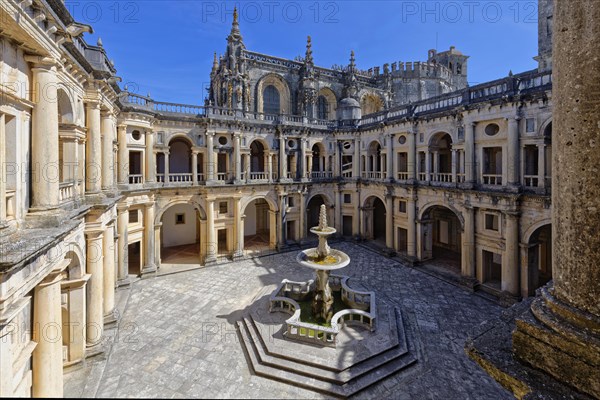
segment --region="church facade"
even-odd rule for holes
[[[541,1],[539,68],[475,86],[467,85],[468,57],[453,47],[445,51],[429,50],[423,62],[395,62],[364,71],[357,68],[353,52],[347,65],[328,68],[315,66],[309,37],[304,57],[288,60],[247,50],[235,15],[224,54],[215,56],[205,105],[165,103],[119,88],[116,70],[101,43],[90,45],[82,36],[93,28],[75,21],[61,1],[6,1],[1,3],[0,58],[0,348],[0,396],[62,396],[63,369],[103,351],[103,328],[115,320],[115,289],[138,277],[150,277],[179,263],[184,252],[185,262],[202,268],[227,261],[260,255],[312,241],[308,229],[317,224],[319,206],[327,205],[328,219],[343,240],[368,241],[389,255],[399,257],[418,268],[436,265],[436,272],[472,290],[483,290],[509,303],[531,295],[551,278],[550,195],[551,191],[552,113],[551,28],[552,2]]]

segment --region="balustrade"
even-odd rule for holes
[[[363,178],[368,179],[382,179],[383,177],[383,172],[381,171],[363,171],[362,176]]]
[[[14,219],[16,216],[16,190],[6,190],[5,194],[6,208],[6,216],[7,220]]]
[[[409,178],[409,173],[407,172],[398,172],[398,176],[397,174],[398,180],[408,180]]]
[[[269,179],[269,175],[268,172],[249,172],[250,180],[267,180]]]
[[[502,185],[502,175],[492,174],[483,174],[483,184],[488,185]]]
[[[75,183],[74,181],[72,182],[65,182],[60,184],[59,187],[59,199],[60,203],[64,203],[72,200],[76,192],[75,187]]]
[[[182,183],[182,182],[186,183],[190,183],[193,181],[193,177],[192,173],[170,173],[169,176],[169,182],[172,183]]]
[[[524,186],[527,187],[538,187],[538,183],[539,179],[538,175],[524,175]]]
[[[143,182],[143,175],[141,174],[129,174],[129,183],[132,184],[142,184]]]
[[[435,173],[431,174],[431,181],[436,182],[450,183],[453,182],[452,175],[452,173]]]

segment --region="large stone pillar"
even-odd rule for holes
[[[546,187],[545,186],[546,166],[546,158],[545,151],[546,145],[542,143],[542,144],[538,145],[538,187],[542,188]]]
[[[353,169],[353,176],[355,180],[360,178],[361,174],[361,170],[360,166],[361,162],[360,157],[360,149],[361,143],[360,139],[357,138],[354,143]]]
[[[431,179],[431,152],[428,148],[425,153],[425,170],[426,176],[425,181],[429,182]]]
[[[117,206],[118,219],[117,223],[118,231],[118,258],[117,275],[118,285],[127,284],[128,278],[128,228],[129,218],[128,211],[129,209],[127,205]]]
[[[87,263],[87,273],[91,275],[88,285],[87,303],[86,341],[89,349],[102,343],[104,320],[104,314],[103,310],[104,304],[103,295],[104,291],[103,264],[103,230],[86,231],[87,249],[86,253]]]
[[[271,153],[269,153],[267,157],[268,174],[268,178],[269,182],[273,182],[273,162],[273,158]]]
[[[458,156],[458,150],[454,149],[451,149],[451,164],[452,182],[455,183],[457,182],[457,173],[458,159],[457,154]]]
[[[600,187],[597,167],[600,163],[598,116],[600,112],[598,97],[600,90],[600,66],[596,54],[600,53],[600,1],[556,1],[554,11],[553,134],[552,216],[553,287],[544,288],[532,304],[530,313],[524,314],[517,322],[517,329],[513,334],[513,351],[519,359],[594,397],[600,398],[600,236],[598,229],[600,222]]]
[[[103,312],[107,322],[114,318],[115,298],[115,259],[114,254],[115,250],[114,229],[114,223],[110,223],[107,227],[104,233],[103,239],[104,263],[103,286],[104,293],[103,294]]]
[[[300,202],[299,207],[300,212],[299,213],[299,238],[298,238],[301,244],[306,238],[307,232],[306,225],[306,192],[301,188],[299,198]]]
[[[303,137],[303,138],[300,139],[300,161],[299,165],[300,169],[300,178],[304,181],[307,177],[306,152],[307,139]]]
[[[279,161],[279,175],[280,173],[279,180],[283,180],[287,179],[287,170],[288,172],[287,163],[287,158],[285,148],[286,150],[286,140],[284,136],[280,136]]]
[[[146,175],[143,182],[150,183],[156,183],[156,157],[154,153],[154,134],[152,130],[146,130],[145,133],[145,139],[146,143],[145,152],[145,160],[146,170],[145,168]]]
[[[462,235],[461,254],[461,275],[469,277],[475,277],[475,212],[473,207],[469,206],[465,206],[464,219],[464,231]]]
[[[100,103],[95,101],[90,101],[86,103],[87,131],[86,150],[86,192],[92,194],[101,192],[102,166],[101,117]]]
[[[144,215],[144,266],[142,270],[142,275],[145,275],[149,273],[156,272],[155,253],[155,236],[154,221],[155,215],[154,206],[154,202],[145,204]]]
[[[59,204],[59,158],[58,117],[57,94],[57,84],[56,65],[54,59],[37,57],[31,57],[26,60],[35,63],[32,69],[33,77],[33,99],[36,105],[33,110],[32,123],[31,149],[32,171],[31,187],[32,191],[32,210],[43,210],[57,208]]]
[[[233,258],[238,258],[243,257],[244,243],[244,231],[243,220],[244,216],[241,209],[241,198],[234,198],[234,205],[233,212],[234,216],[235,232],[235,246]]]
[[[218,244],[216,240],[214,220],[214,199],[207,199],[206,203],[207,207],[206,214],[207,212],[207,228],[206,257],[205,264],[208,264],[216,262],[217,246]]]
[[[505,239],[506,243],[505,250],[505,259],[503,264],[501,289],[516,296],[519,294],[519,231],[518,226],[519,218],[518,213],[508,212],[505,213],[506,221],[506,230]]]
[[[507,146],[508,160],[507,164],[508,176],[508,186],[520,186],[520,178],[519,174],[520,170],[520,156],[519,133],[519,118],[508,118],[508,142]]]
[[[465,152],[465,183],[470,185],[474,185],[476,180],[475,169],[475,146],[474,142],[476,126],[476,123],[471,123],[470,126],[466,126],[465,133],[465,146],[464,144]]]
[[[393,197],[390,193],[386,197],[386,247],[390,249],[394,249],[394,231],[393,208]]]
[[[416,236],[416,202],[414,198],[414,194],[410,193],[407,202],[408,225],[407,228],[407,253],[409,257],[413,260],[415,260],[417,256],[416,245],[417,245]]]
[[[3,221],[5,221],[7,216],[6,209],[6,153],[5,155],[6,146],[0,146],[0,228],[2,227]],[[5,120],[6,122],[5,114],[0,113],[0,143],[6,144],[5,135]],[[0,381],[0,387],[2,387],[2,381]]]
[[[126,125],[119,125],[118,128],[118,183],[123,185],[128,183],[129,177],[129,153],[127,143],[127,129]]]
[[[196,150],[192,150],[192,183],[194,186],[198,185],[198,151]]]
[[[234,167],[235,175],[234,179],[236,184],[241,184],[241,156],[240,152],[241,148],[241,136],[238,132],[233,135],[234,141]]]
[[[102,113],[101,118],[102,146],[102,158],[101,186],[103,190],[109,190],[113,188],[114,184],[113,180],[114,174],[113,175],[114,161],[113,157],[114,127],[113,115],[110,113]]]
[[[409,148],[407,158],[407,166],[408,178],[410,184],[416,180],[416,137],[417,131],[416,133],[416,126],[414,131],[408,133],[408,142]]]
[[[36,286],[34,292],[33,317],[33,335],[32,340],[37,343],[33,353],[32,375],[33,373],[32,392],[33,397],[63,397],[63,391],[62,331],[61,296],[60,278],[54,274],[45,281]],[[10,371],[3,371],[2,375],[12,375]]]

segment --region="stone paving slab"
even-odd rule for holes
[[[244,398],[324,398],[322,394],[297,388],[253,375],[248,366],[234,325],[247,313],[252,300],[272,291],[282,279],[307,280],[312,272],[296,265],[295,253],[284,253],[140,281],[133,285],[127,309],[123,315],[97,391],[96,397]],[[488,376],[463,352],[464,344],[469,332],[477,325],[500,314],[501,308],[471,293],[350,243],[340,243],[335,246],[351,256],[351,264],[338,272],[351,276],[351,285],[358,288],[358,282],[375,291],[388,305],[400,308],[408,328],[418,334],[423,356],[409,375],[392,376],[359,394],[356,398],[481,399],[512,399],[511,395]]]

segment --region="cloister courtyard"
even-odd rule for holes
[[[65,375],[65,396],[181,398],[186,397],[217,398],[322,398],[326,395],[256,376],[252,371],[241,346],[235,323],[241,319],[251,303],[258,298],[270,293],[282,279],[305,280],[311,277],[312,271],[300,267],[294,260],[298,248],[289,251],[233,262],[222,262],[215,266],[156,276],[134,282],[128,287],[119,289],[116,296],[121,319],[107,333],[107,353],[88,360]],[[412,268],[394,259],[386,257],[365,246],[351,242],[338,242],[333,245],[350,256],[351,264],[338,272],[351,277],[350,285],[359,289],[376,291],[381,301],[401,310],[405,325],[411,330],[418,359],[414,366],[391,376],[358,394],[358,398],[481,399],[511,399],[511,395],[465,355],[464,346],[470,333],[484,321],[500,316],[503,308],[478,293],[473,293],[439,279],[422,268]]]

